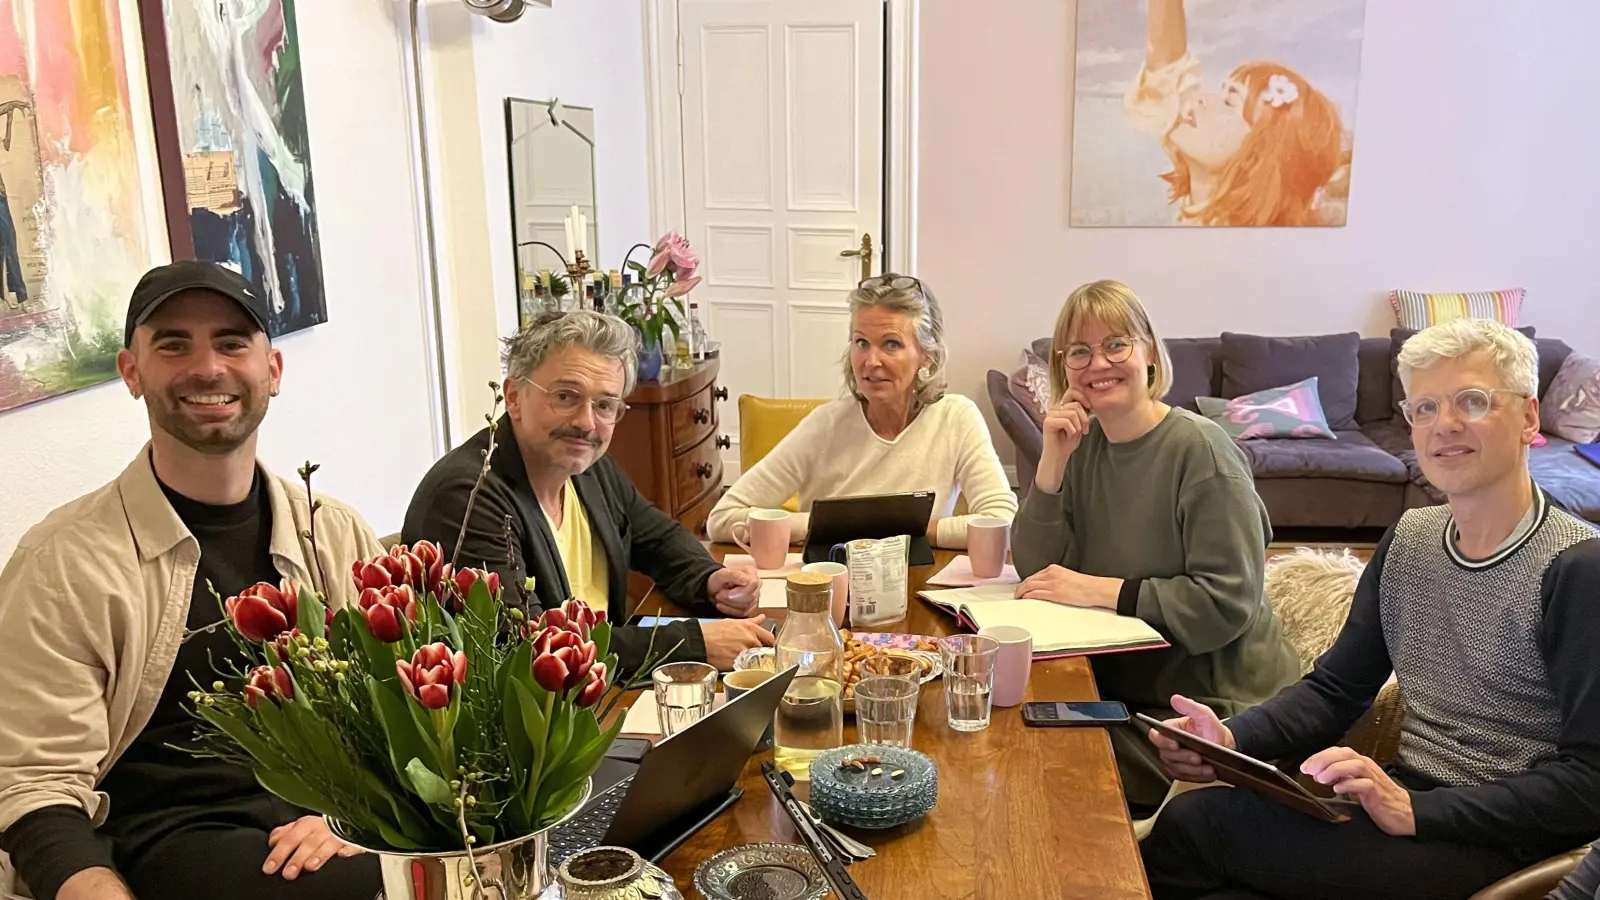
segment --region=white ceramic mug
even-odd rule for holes
[[[831,613],[836,625],[843,623],[847,607],[849,586],[849,571],[846,565],[836,562],[816,562],[802,566],[801,571],[826,575],[831,578],[833,591]]]
[[[981,579],[995,578],[1001,574],[1006,560],[1011,524],[1009,520],[996,517],[978,517],[969,520],[967,526],[967,547],[969,559],[974,576]]]
[[[748,514],[746,521],[735,523],[732,529],[734,541],[752,557],[757,569],[773,570],[783,567],[786,562],[790,536],[788,519],[790,515],[786,510],[753,509]]]
[[[995,662],[992,692],[992,705],[999,707],[1013,707],[1019,705],[1024,699],[1031,671],[1032,657],[1032,638],[1029,630],[1016,626],[991,626],[980,630],[978,634],[995,639],[1000,645]]]

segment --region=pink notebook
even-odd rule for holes
[[[1033,636],[1035,660],[1163,648],[1171,645],[1151,626],[1139,618],[1119,616],[1107,610],[1078,608],[1036,600],[1019,600],[1012,597],[1013,589],[1010,585],[990,585],[981,587],[922,591],[919,597],[955,616],[962,626],[975,632],[986,626],[1011,625],[1027,629]]]

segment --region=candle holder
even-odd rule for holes
[[[582,250],[575,250],[573,262],[565,262],[570,285],[579,309],[583,307],[584,298],[583,287],[586,277],[594,271],[591,267]]]

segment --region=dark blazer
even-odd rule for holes
[[[608,619],[616,624],[611,645],[623,670],[630,673],[644,661],[651,629],[626,626],[628,574],[631,569],[652,578],[663,595],[698,616],[719,616],[707,592],[707,580],[720,566],[693,535],[643,497],[616,463],[605,457],[571,480],[608,563]],[[535,497],[508,417],[501,417],[496,434],[496,448],[462,540],[461,566],[484,567],[500,574],[504,601],[519,606],[530,619],[570,598],[570,586],[546,515]],[[425,539],[439,543],[447,559],[451,557],[471,490],[479,475],[490,433],[487,427],[440,459],[422,479],[406,513],[402,535],[406,544]],[[692,620],[660,626],[653,651],[658,655],[682,641],[670,659],[704,661],[706,650],[699,624]],[[532,595],[523,591],[526,577],[536,579]]]

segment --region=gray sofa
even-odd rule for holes
[[[1232,397],[1318,375],[1321,398],[1337,439],[1260,439],[1241,442],[1275,528],[1387,528],[1407,509],[1442,502],[1443,498],[1425,479],[1410,446],[1409,429],[1397,407],[1403,397],[1395,365],[1397,350],[1411,332],[1397,329],[1388,338],[1361,338],[1354,333],[1300,338],[1268,338],[1227,333],[1215,338],[1184,338],[1167,340],[1174,367],[1174,385],[1166,401],[1196,411],[1195,396]],[[1547,434],[1548,445],[1530,449],[1530,467],[1536,482],[1564,508],[1592,522],[1600,523],[1600,469],[1575,454],[1569,441]],[[1019,484],[1025,492],[1031,485],[1042,445],[1039,418],[1025,407],[1026,398],[1008,374],[991,369],[986,385],[998,419],[1015,446]],[[1543,396],[1572,348],[1557,339],[1537,339],[1530,328],[1523,329],[1538,346],[1540,361],[1539,395]],[[1032,345],[1038,358],[1049,359],[1049,338],[1041,338]]]

